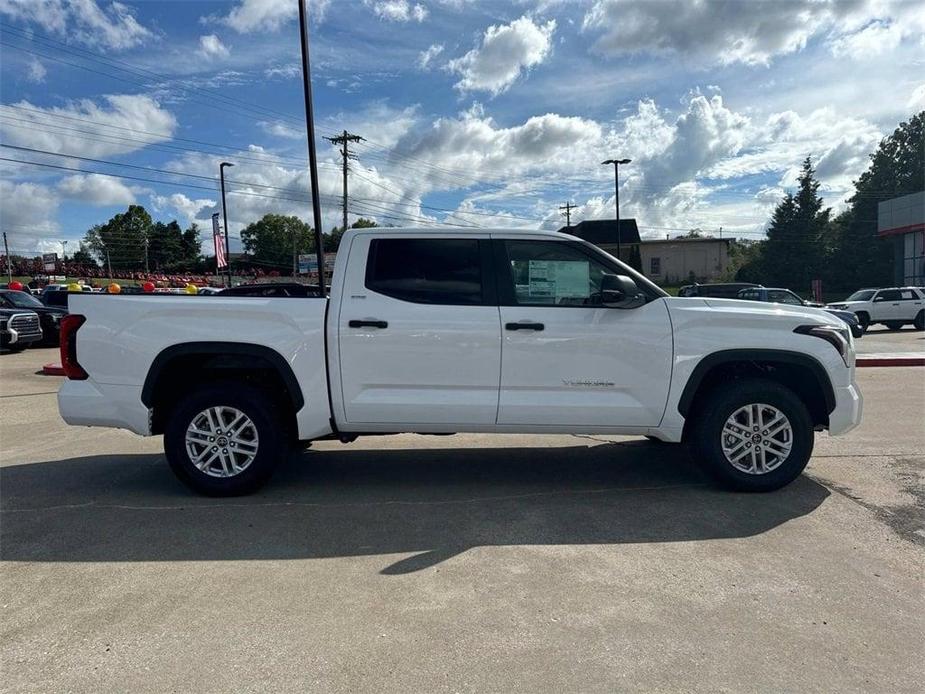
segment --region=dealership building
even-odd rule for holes
[[[691,281],[706,282],[717,281],[723,277],[729,265],[729,247],[733,240],[708,237],[664,239],[641,239],[635,219],[620,219],[619,235],[622,260],[628,261],[633,247],[638,247],[643,274],[656,283],[669,285],[686,283]],[[617,256],[617,225],[613,219],[583,221],[578,224],[561,228],[560,232],[572,234],[594,244],[613,255]]]
[[[878,204],[878,237],[892,239],[894,254],[894,283],[898,286],[925,286],[925,192],[918,192],[882,202]]]

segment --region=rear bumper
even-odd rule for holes
[[[73,425],[111,427],[127,429],[139,435],[150,435],[151,431],[149,409],[140,401],[141,387],[99,384],[89,380],[78,381],[66,380],[59,389],[58,396],[59,413],[66,423]]]
[[[863,398],[855,383],[849,385],[835,388],[836,406],[829,416],[829,434],[835,436],[847,433],[856,427],[860,422],[863,409]]]

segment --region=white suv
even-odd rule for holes
[[[925,289],[914,287],[893,287],[895,288],[863,289],[855,292],[842,302],[829,304],[828,308],[850,311],[856,315],[861,326],[865,331],[871,324],[884,324],[891,330],[899,330],[906,324],[912,323],[918,331],[925,329]]]

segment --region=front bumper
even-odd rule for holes
[[[99,384],[89,380],[65,380],[58,392],[58,401],[59,413],[66,423],[74,425],[110,427],[127,429],[141,435],[150,435],[151,431],[149,410],[141,401],[141,386],[133,386]]]
[[[2,336],[0,336],[0,342],[3,346],[22,345],[26,345],[38,342],[42,340],[43,336],[42,332],[34,333],[25,333],[19,332],[13,328],[8,328],[2,332]]]
[[[863,409],[863,396],[855,383],[849,385],[835,388],[835,398],[836,402],[834,410],[829,414],[829,434],[835,436],[847,433],[856,427],[860,422]]]

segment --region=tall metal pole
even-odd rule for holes
[[[227,274],[227,283],[228,287],[232,287],[231,264],[229,241],[229,235],[230,233],[226,202],[225,186],[224,171],[225,167],[233,167],[234,163],[225,162],[220,163],[220,179],[221,185],[222,207],[224,226],[224,235],[225,255]]]
[[[306,0],[299,0],[299,13],[304,99],[308,146],[311,189],[319,282],[319,296],[325,296],[324,260],[323,240],[319,190],[317,171],[317,163],[312,94],[310,74],[308,23],[306,7]]]
[[[64,274],[66,280],[67,277],[67,254],[66,252],[68,240],[62,240],[63,252],[63,256],[62,267]]]
[[[614,162],[615,184],[615,213],[617,233],[617,255],[618,259],[622,260],[621,253],[621,247],[622,235],[620,227],[619,193],[619,166],[618,162]]]
[[[622,236],[620,226],[619,197],[619,165],[631,163],[631,159],[626,158],[622,159],[609,159],[602,162],[602,165],[613,164],[615,176],[615,210],[616,222],[617,244],[617,258],[621,260],[621,242]]]
[[[7,265],[8,279],[11,284],[12,280],[12,271],[11,260],[8,247],[7,236],[6,232],[4,230],[3,235],[3,239]]]

